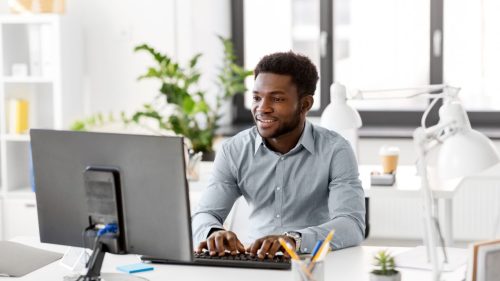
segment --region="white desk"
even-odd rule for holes
[[[370,172],[376,170],[382,169],[376,165],[359,165],[360,177],[366,196],[376,200],[376,198],[414,198],[417,200],[421,200],[420,181],[420,177],[416,175],[416,168],[412,165],[400,165],[397,170],[396,183],[392,186],[371,186],[370,179]],[[430,183],[434,188],[433,193],[436,205],[440,211],[440,220],[444,238],[447,246],[453,245],[452,202],[454,196],[458,185],[458,181],[451,181],[444,183]],[[207,185],[213,163],[211,162],[201,162],[200,169],[200,180],[189,182],[190,188],[191,208],[194,208],[203,190]]]
[[[374,199],[377,198],[414,198],[420,201],[422,197],[421,190],[421,179],[417,174],[415,165],[399,165],[397,169],[396,180],[394,186],[372,186],[370,182],[370,175],[371,171],[382,170],[378,165],[359,165],[360,176],[366,196]],[[453,199],[456,192],[458,181],[438,182],[431,180],[431,188],[433,189],[434,203],[438,211],[444,240],[447,246],[453,246]]]
[[[152,281],[159,280],[201,280],[205,281],[236,280],[240,281],[269,280],[291,280],[291,271],[246,269],[212,267],[190,266],[163,265],[155,264],[153,271],[137,274]],[[356,247],[328,253],[325,263],[325,280],[346,281],[369,281],[369,272],[372,268],[371,264],[373,255],[382,247]],[[1,281],[15,280],[20,281],[61,280],[65,276],[73,273],[69,270],[59,265],[57,261],[20,278],[15,278],[0,277]],[[117,272],[116,266],[140,262],[139,257],[135,255],[126,255],[122,256],[106,254],[101,272]],[[11,240],[32,246],[63,253],[67,247],[55,245],[38,243],[34,238],[21,237]],[[403,281],[414,281],[431,280],[431,273],[427,271],[401,269]],[[465,273],[465,266],[454,272],[444,274],[442,280],[451,281],[461,281]],[[388,249],[393,253],[402,252],[408,248],[382,248]]]

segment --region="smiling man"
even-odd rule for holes
[[[192,219],[194,239],[198,253],[207,248],[211,255],[224,255],[226,251],[234,254],[247,251],[262,258],[266,256],[273,257],[277,251],[282,251],[278,238],[283,238],[296,247],[297,252],[310,253],[317,241],[325,238],[330,230],[335,229],[335,236],[330,246],[335,249],[358,245],[363,240],[365,228],[364,217],[365,213],[364,196],[353,151],[347,141],[336,133],[314,125],[305,119],[313,104],[318,75],[316,68],[307,57],[291,52],[269,54],[260,60],[254,71],[255,78],[252,109],[255,126],[236,135],[225,142],[217,153],[210,182]],[[234,233],[223,228],[223,223],[234,203],[240,196],[244,197],[252,209],[250,216],[250,236],[255,241],[246,249]]]

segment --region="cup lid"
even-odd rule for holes
[[[383,145],[385,146],[380,147],[379,154],[382,155],[393,155],[391,156],[399,155],[399,147],[393,146],[389,146]]]

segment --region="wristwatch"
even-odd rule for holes
[[[300,248],[302,240],[302,235],[300,232],[294,231],[288,231],[283,234],[286,236],[292,238],[295,242],[295,250],[296,252],[300,252]]]

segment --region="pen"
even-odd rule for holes
[[[311,261],[314,258],[322,244],[322,242],[325,240],[318,240],[311,254]]]

